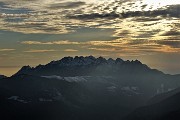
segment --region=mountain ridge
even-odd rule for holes
[[[151,72],[164,74],[164,73],[158,70],[154,69],[152,69],[146,65],[141,63],[139,60],[134,60],[130,61],[128,60],[124,61],[123,59],[119,58],[115,59],[115,60],[111,58],[107,59],[100,57],[96,58],[92,56],[85,56],[87,57],[79,56],[75,56],[74,58],[72,57],[65,57],[61,59],[56,61],[52,61],[47,64],[43,65],[41,65],[41,64],[35,67],[25,66],[24,66],[14,75],[21,74],[35,74],[36,76],[36,73],[43,75],[46,75],[51,73],[56,75],[66,76],[75,76],[80,74],[79,72],[80,70],[82,75],[87,75],[91,73],[93,71],[92,75],[93,74],[102,75],[107,73],[111,73],[112,71],[107,70],[109,69],[113,69],[114,73],[116,69],[117,74],[129,72],[133,72],[138,73],[138,70],[142,72],[147,71]],[[70,75],[69,73],[66,75],[66,69],[69,69],[67,70],[68,72],[70,71],[74,73],[75,74]],[[78,71],[77,75],[74,71]]]

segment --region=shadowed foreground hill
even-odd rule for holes
[[[143,95],[134,93],[135,92],[119,88],[121,87],[115,88],[110,81],[109,83],[107,78],[86,78],[86,80],[76,81],[68,77],[60,79],[52,78],[41,77],[29,75],[17,75],[10,78],[7,78],[0,81],[0,106],[0,113],[1,117],[5,120],[36,120],[40,119],[45,120],[56,120],[60,119],[65,120],[100,120],[98,119],[110,120],[111,119],[118,120],[125,115],[131,110],[136,107],[140,105],[145,99]],[[99,80],[94,82],[94,79]]]
[[[150,102],[151,104],[144,107],[139,108],[130,114],[125,120],[180,120],[180,103],[179,105],[180,97],[180,93],[179,89],[178,89],[175,91],[163,94],[154,98],[152,102]],[[179,91],[178,93],[175,92]],[[160,100],[161,98],[161,102]],[[154,101],[154,105],[153,103]]]

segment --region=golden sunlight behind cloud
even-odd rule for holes
[[[144,0],[144,3],[149,5],[153,5],[156,6],[161,7],[169,5],[180,4],[180,1],[178,0]]]
[[[32,53],[40,53],[49,52],[53,52],[58,51],[53,49],[48,50],[50,49],[45,50],[47,49],[40,50],[38,49],[39,50],[33,49],[26,51],[23,52]]]

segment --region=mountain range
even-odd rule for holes
[[[45,65],[39,65],[36,67],[25,66],[15,74],[22,74],[41,75],[50,75],[69,76],[85,76],[89,75],[94,76],[107,75],[114,75],[119,76],[123,74],[127,74],[131,73],[136,74],[143,74],[141,73],[150,74],[163,74],[163,73],[159,71],[154,69],[150,69],[147,65],[142,64],[141,62],[137,60],[133,61],[128,61],[130,60],[125,61],[119,58],[118,57],[115,61],[111,58],[110,57],[107,61],[105,58],[101,57],[96,58],[92,56],[86,56],[88,57],[79,56],[81,57],[75,56],[77,57],[65,57],[60,60],[56,61],[52,61],[49,63]]]
[[[174,102],[172,99],[177,97],[180,92],[180,75],[175,75],[165,74],[162,72],[151,68],[137,60],[133,61],[125,61],[119,58],[113,60],[112,58],[106,59],[102,57],[96,58],[92,56],[82,57],[84,56],[77,57],[65,57],[60,60],[53,61],[45,65],[39,65],[36,67],[24,66],[15,74],[10,77],[3,77],[0,81],[0,115],[6,120],[40,120],[82,120],[86,119],[87,120],[130,120],[133,118],[137,118],[133,120],[144,120],[148,118],[147,120],[151,120],[149,116],[152,116],[152,120],[159,118],[156,120],[161,120],[166,113],[170,116],[173,109],[178,110],[179,108],[175,109],[178,99]],[[161,111],[162,107],[168,105],[168,111]],[[151,114],[151,110],[152,110],[157,109],[157,114]],[[141,112],[142,116],[136,116]],[[174,107],[171,111],[170,107]],[[157,115],[161,115],[161,117],[157,117]],[[166,120],[172,120],[171,118]]]

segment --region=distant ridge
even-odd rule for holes
[[[130,61],[129,60],[125,61],[120,58],[118,58],[115,60],[111,58],[107,59],[106,59],[102,57],[95,58],[94,56],[85,56],[87,57],[79,56],[75,56],[74,58],[72,57],[65,57],[61,59],[56,61],[52,61],[49,63],[45,65],[39,65],[35,67],[25,66],[24,66],[14,75],[21,74],[40,75],[51,75],[70,76],[74,76],[93,75],[107,75],[107,74],[111,75],[130,74],[128,73],[137,74],[143,73],[148,74],[155,73],[159,74],[163,74],[163,73],[157,70],[149,68],[147,65],[143,64],[139,61],[138,60],[132,61],[134,60]]]
[[[171,91],[160,95],[162,97],[161,100],[157,99],[156,103],[150,104],[143,107],[141,107],[135,110],[130,114],[128,116],[125,120],[145,120],[147,118],[148,118],[147,120],[179,120],[180,118],[180,105],[179,103],[180,99],[180,95],[179,88],[175,90],[178,92],[176,94],[175,91]],[[172,92],[174,93],[174,94],[172,94]]]

